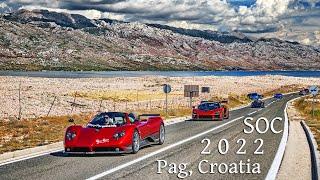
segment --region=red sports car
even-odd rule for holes
[[[204,120],[219,120],[228,119],[229,117],[229,110],[227,106],[226,105],[222,105],[222,102],[215,102],[203,101],[196,109],[194,106],[192,113],[192,119],[195,120],[203,119]]]
[[[96,115],[85,127],[77,125],[73,125],[67,128],[65,136],[64,145],[66,153],[84,153],[88,154],[95,153],[129,153],[127,152],[137,153],[141,147],[151,144],[163,144],[165,139],[165,129],[163,119],[157,114],[150,114],[140,115],[137,119],[132,113],[112,112],[103,112]]]

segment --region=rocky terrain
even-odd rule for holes
[[[154,24],[147,24],[122,22],[106,19],[92,20],[80,15],[74,15],[63,13],[50,12],[46,10],[21,10],[12,13],[1,15],[0,20],[0,70],[298,70],[320,69],[320,47],[307,46],[294,42],[283,41],[278,39],[253,39],[237,32],[226,33],[209,31],[190,30]]]
[[[256,92],[263,93],[266,97],[282,91],[278,90],[295,91],[294,87],[308,87],[315,84],[320,85],[320,78],[305,78],[281,76],[269,76],[246,76],[242,77],[230,76],[226,77],[222,76],[175,77],[171,77],[167,79],[163,76],[153,76],[131,77],[124,78],[120,77],[108,78],[50,78],[28,77],[14,77],[8,76],[4,77],[0,77],[0,120],[13,120],[17,119],[19,112],[19,88],[20,92],[21,114],[23,118],[34,118],[46,116],[50,109],[50,116],[61,116],[71,114],[77,114],[89,112],[94,112],[98,110],[108,110],[127,111],[129,109],[135,112],[138,109],[152,109],[163,110],[165,95],[162,90],[162,84],[169,83],[172,87],[172,92],[168,95],[169,103],[168,101],[169,108],[189,107],[189,98],[183,97],[184,85],[191,84],[197,84],[201,87],[206,86],[210,87],[210,93],[201,93],[200,98],[194,98],[195,105],[201,100],[208,99],[215,97],[220,97],[224,99],[231,98],[228,96],[233,96],[238,98],[251,92]],[[71,106],[71,102],[77,102],[78,106]],[[77,95],[76,101],[74,98],[75,92]]]

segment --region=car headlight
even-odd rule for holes
[[[122,137],[126,134],[125,133],[123,130],[122,132],[118,132],[113,135],[114,138],[117,139]]]
[[[68,131],[66,135],[66,138],[70,141],[74,139],[76,137],[76,133],[71,131]]]

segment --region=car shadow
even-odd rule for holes
[[[110,153],[88,154],[74,154],[64,153],[63,151],[59,151],[59,152],[50,153],[51,156],[60,157],[67,157],[65,158],[70,157],[100,157],[111,156],[109,157],[118,156],[125,156],[125,153]],[[129,154],[131,153],[126,153]]]
[[[132,154],[133,153],[127,152],[129,153],[106,153],[90,154],[72,154],[66,153],[62,151],[60,151],[56,152],[50,153],[51,156],[60,157],[67,157],[65,158],[70,157],[111,157],[124,156]],[[143,149],[151,147],[156,146],[155,144],[148,144],[150,145],[146,145],[142,147],[141,147],[139,151],[143,150]]]

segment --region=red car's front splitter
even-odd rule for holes
[[[132,151],[132,146],[121,149],[121,148],[99,147],[90,148],[88,147],[65,147],[64,153],[71,154],[116,154],[127,153],[131,153]]]
[[[221,120],[220,116],[195,116],[191,119],[194,120]]]

